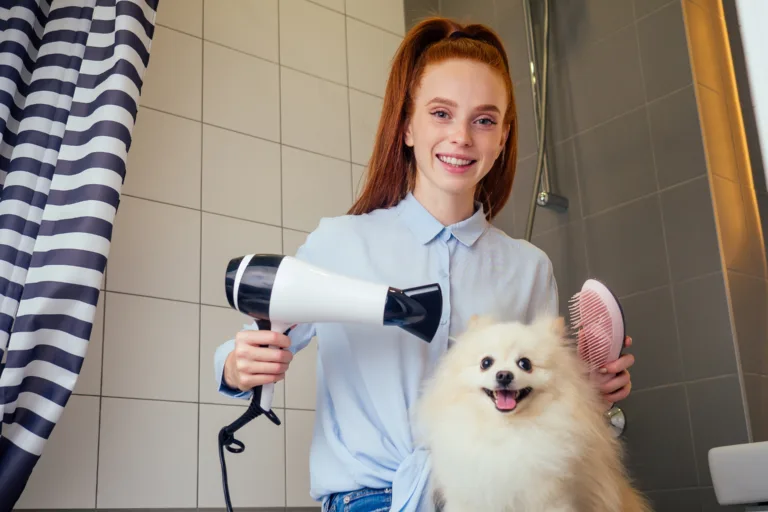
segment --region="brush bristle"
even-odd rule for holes
[[[607,308],[598,294],[590,290],[584,290],[573,296],[569,302],[570,322],[571,328],[576,331],[577,339],[577,351],[591,372],[606,363],[610,352],[612,331],[611,319]]]

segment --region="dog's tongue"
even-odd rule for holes
[[[513,410],[516,406],[516,401],[514,397],[515,396],[513,392],[506,390],[500,390],[496,392],[495,400],[496,399],[496,407],[501,410]]]

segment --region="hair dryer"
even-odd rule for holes
[[[226,297],[231,307],[255,319],[260,330],[270,330],[288,334],[291,326],[302,323],[359,323],[382,326],[396,326],[427,342],[431,342],[438,327],[443,305],[442,291],[438,283],[403,289],[332,273],[290,256],[271,254],[253,254],[232,259],[227,266],[225,278]],[[227,511],[231,509],[222,447],[233,453],[244,451],[244,444],[234,438],[234,432],[254,418],[263,414],[278,426],[280,422],[271,407],[275,385],[271,383],[254,388],[250,406],[242,416],[219,432],[219,449]]]

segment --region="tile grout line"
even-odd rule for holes
[[[655,192],[650,193],[604,209],[593,213],[588,214],[582,218],[569,221],[554,227],[543,230],[534,234],[534,238],[544,236],[552,233],[560,229],[572,226],[579,222],[594,218],[640,201],[644,199],[648,199],[656,194],[661,194],[692,183],[698,180],[707,178],[707,175],[701,175],[674,184]]]
[[[284,218],[285,202],[283,190],[283,147],[283,135],[282,102],[283,98],[282,89],[282,76],[284,67],[282,63],[280,39],[281,38],[280,27],[281,23],[280,6],[281,2],[277,0],[277,7],[278,72],[278,101],[280,149],[280,213],[281,235],[281,252],[285,254],[285,243]],[[286,423],[286,415],[284,412],[283,425],[283,467],[284,471],[283,492],[284,503],[287,507],[287,485],[288,475],[286,459],[287,457],[287,439],[285,435]],[[283,386],[283,401],[285,406],[285,393],[286,387],[284,381]],[[276,382],[275,387],[278,387]]]
[[[107,280],[106,267],[105,265],[104,284],[104,289],[98,292],[103,295],[102,304],[103,302],[102,319],[102,348],[100,372],[100,377],[99,392],[98,396],[99,400],[99,409],[97,433],[96,468],[96,478],[94,494],[94,507],[98,506],[99,469],[101,431],[103,404],[103,400],[104,360],[104,355],[106,347],[106,330],[107,286]],[[73,396],[75,394],[73,389]]]
[[[635,35],[636,45],[638,53],[639,67],[641,78],[644,100],[645,98],[645,114],[646,126],[648,130],[651,154],[656,188],[658,193],[661,189],[657,162],[653,140],[653,131],[650,116],[650,112],[646,79],[642,54],[642,50],[639,33],[638,23],[635,21]],[[633,18],[635,13],[635,5],[633,1]]]
[[[639,17],[639,19],[636,15],[635,3],[633,1],[633,16],[636,22],[638,22],[646,19],[666,8],[671,4],[675,3],[675,0],[668,0],[665,4],[661,6],[656,8],[649,12]]]
[[[260,221],[253,220],[213,211],[203,209],[199,209],[183,205],[168,202],[150,198],[143,197],[131,194],[122,194],[122,196],[167,206],[174,207],[201,213],[230,219],[268,227],[283,229],[300,233],[308,234],[311,232],[303,230]]]
[[[199,120],[175,113],[163,110],[157,107],[144,105],[140,105],[140,108],[153,111],[200,124],[203,126],[207,126],[219,129],[231,133],[240,135],[261,141],[282,146],[300,151],[346,163],[351,163],[359,165],[363,165],[356,162],[328,154],[323,153],[313,150],[289,144],[249,133],[244,132],[213,123]]]
[[[664,210],[662,200],[662,195],[656,153],[653,141],[653,129],[650,117],[651,102],[649,102],[647,87],[643,65],[642,50],[639,33],[639,21],[636,17],[635,6],[633,1],[633,15],[636,19],[634,28],[645,104],[644,104],[646,124],[648,131],[656,188],[656,198],[660,221],[669,289],[675,329],[675,339],[677,347],[677,352],[683,376],[685,376],[685,361],[682,346],[677,308],[675,298],[675,284],[672,272],[667,230],[665,223]],[[692,453],[697,485],[701,485],[701,479],[694,435],[690,401],[687,385],[683,385],[690,439],[690,446]],[[674,91],[653,100],[658,101],[677,93],[678,91]],[[669,4],[658,10],[666,8]],[[680,91],[686,89],[681,87]]]
[[[651,386],[644,388],[631,390],[633,394],[662,390],[677,386],[683,386],[683,387],[704,382],[709,382],[734,377],[738,377],[738,373],[727,373],[718,375],[688,380],[684,380]]]
[[[241,55],[256,59],[260,61],[287,69],[340,87],[350,87],[346,84],[343,84],[322,76],[317,75],[310,72],[281,63],[279,60],[277,62],[259,55],[253,54],[231,46],[211,40],[202,38],[189,33],[178,30],[168,26],[160,25],[164,28],[190,36],[200,40],[205,44],[206,43],[235,52]],[[383,97],[371,92],[351,87],[353,90],[376,98],[383,99]]]
[[[349,53],[349,44],[348,23],[349,19],[346,15],[346,0],[345,3],[344,37],[345,41],[345,62],[347,79],[347,83],[350,84]],[[352,125],[351,112],[351,90],[348,86],[347,91],[348,123],[348,131],[349,151],[350,163],[353,159],[352,154],[353,150],[352,137]],[[350,183],[351,201],[353,205],[355,203],[354,182],[354,175],[352,163],[350,164]]]
[[[198,359],[197,372],[198,376],[197,395],[197,430],[196,455],[197,459],[196,476],[196,496],[195,494],[196,507],[199,508],[200,488],[200,453],[201,397],[200,392],[201,388],[200,375],[200,370],[202,362],[202,293],[203,271],[202,267],[203,255],[203,194],[204,178],[203,174],[204,156],[204,131],[201,124],[200,137],[200,185],[199,208],[200,227],[199,246],[199,277],[198,300]],[[202,23],[203,44],[201,46],[201,68],[203,71],[200,78],[201,82],[201,93],[200,97],[201,101],[201,121],[204,117],[204,108],[205,44],[205,0],[202,0],[201,7],[203,12]]]
[[[647,101],[621,113],[606,119],[580,131],[558,140],[553,140],[555,145],[561,144],[577,138],[618,120],[624,117],[635,113],[642,108],[646,108],[656,103],[664,100],[674,95],[682,92],[688,88],[696,85],[692,82],[685,85],[651,100]],[[534,157],[537,153],[532,153],[518,159],[520,161]]]
[[[172,404],[195,405],[199,404],[203,405],[248,408],[248,402],[244,399],[242,404],[238,403],[228,403],[204,401],[197,402],[194,398],[189,400],[177,399],[154,398],[130,396],[110,395],[98,395],[87,393],[72,393],[73,396],[92,397],[97,398],[99,397],[120,400],[129,400],[151,402],[159,402]],[[280,410],[284,410],[308,412],[316,412],[316,409],[312,409],[292,407],[279,407],[275,406],[274,408]]]
[[[336,14],[342,15],[373,28],[394,36],[402,38],[405,36],[386,28],[375,25],[370,22],[361,19],[350,15],[347,13],[346,4],[345,7],[345,12],[341,12],[328,6],[321,4],[314,0],[304,0],[307,2]],[[204,39],[199,36],[161,23],[157,24],[167,29],[168,29],[199,39]]]
[[[579,210],[581,226],[581,231],[584,249],[585,263],[588,277],[592,275],[589,253],[587,235],[587,223],[584,217],[584,202],[581,190],[579,167],[576,151],[576,145],[574,141],[567,142],[571,145],[571,152],[573,160],[576,177],[576,182],[577,194],[579,201]]]

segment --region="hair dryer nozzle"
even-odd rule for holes
[[[390,287],[387,293],[384,315],[384,325],[397,326],[427,342],[431,342],[437,330],[442,313],[443,302],[441,289],[438,283],[400,290]]]

